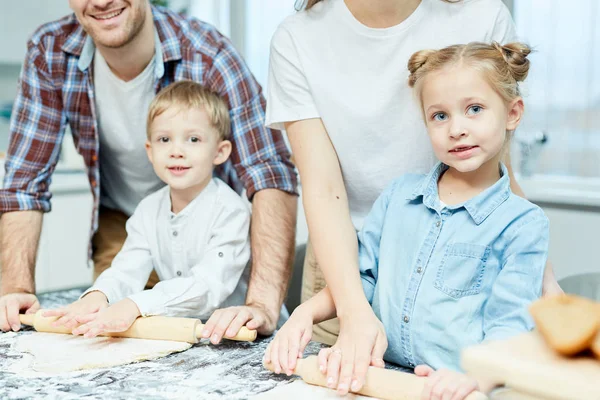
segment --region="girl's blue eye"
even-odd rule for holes
[[[474,106],[470,106],[467,111],[467,114],[472,115],[474,115],[480,113],[483,109],[484,108],[478,105],[472,105]]]
[[[443,112],[439,112],[433,115],[433,119],[437,121],[443,121],[447,120],[448,116],[444,113]]]

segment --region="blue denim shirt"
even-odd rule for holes
[[[406,175],[393,182],[378,198],[359,233],[359,262],[364,291],[376,314],[385,326],[389,344],[385,359],[407,367],[426,364],[434,368],[448,368],[460,371],[460,353],[463,348],[490,339],[504,338],[534,328],[528,312],[528,305],[541,295],[542,281],[547,256],[549,235],[548,220],[540,208],[511,192],[509,176],[505,166],[501,165],[502,176],[494,185],[475,197],[459,205],[445,206],[439,200],[437,183],[440,176],[448,167],[440,162],[428,175]]]

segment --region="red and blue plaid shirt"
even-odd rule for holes
[[[22,210],[40,210],[47,212],[51,210],[49,184],[58,159],[65,128],[69,126],[78,152],[83,156],[94,199],[92,233],[96,231],[100,195],[98,157],[99,147],[98,128],[95,108],[92,61],[94,52],[93,42],[72,14],[57,21],[43,25],[31,37],[19,84],[19,89],[13,110],[10,141],[5,167],[4,189],[0,191],[0,213]],[[156,52],[157,60],[155,72],[156,92],[175,81],[187,79],[196,81],[223,96],[230,108],[233,150],[230,161],[216,171],[218,176],[239,192],[245,188],[250,199],[256,191],[267,188],[275,188],[291,193],[298,193],[296,173],[281,132],[264,127],[265,100],[260,86],[229,41],[212,26],[191,18],[185,18],[164,8],[153,7],[152,11],[157,35]]]

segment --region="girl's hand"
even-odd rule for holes
[[[446,369],[434,370],[430,367],[426,365],[418,365],[414,371],[417,376],[427,377],[424,389],[421,398],[423,400],[462,400],[472,392],[480,389],[478,383],[475,379],[471,378],[464,374]]]
[[[327,384],[329,388],[337,388],[339,395],[346,395],[349,391],[358,392],[364,384],[368,367],[372,366],[384,368],[383,356],[387,348],[388,344],[383,324],[375,315],[369,306],[362,310],[354,310],[353,314],[346,316],[340,315],[340,332],[337,342],[330,348],[321,350],[318,357],[320,371],[327,376]]]
[[[107,297],[101,291],[94,291],[89,293],[82,298],[65,307],[53,310],[45,311],[42,315],[45,317],[50,317],[54,316],[61,317],[51,324],[55,327],[64,326],[69,329],[73,329],[83,323],[82,317],[83,318],[96,313],[108,307]]]
[[[267,364],[272,364],[274,372],[278,374],[284,372],[289,376],[295,371],[297,358],[302,358],[304,351],[312,336],[313,318],[311,313],[303,309],[301,304],[292,314],[288,320],[277,333],[274,338],[269,344],[265,352],[264,361]]]
[[[133,323],[141,314],[136,304],[131,300],[126,298],[109,307],[98,312],[82,318],[84,324],[73,330],[73,335],[82,335],[87,338],[92,338],[107,332],[120,332],[125,331],[130,328]]]

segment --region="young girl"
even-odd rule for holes
[[[527,309],[528,304],[540,296],[548,246],[548,221],[541,209],[511,192],[508,171],[501,161],[513,132],[520,122],[524,108],[517,84],[527,76],[529,47],[516,43],[501,46],[497,44],[470,43],[437,50],[426,50],[415,53],[409,60],[409,83],[417,97],[435,154],[440,161],[427,175],[405,175],[393,182],[376,201],[359,234],[359,264],[364,291],[375,313],[385,327],[389,343],[385,356],[386,360],[415,369],[415,374],[428,377],[422,398],[462,399],[474,390],[488,390],[474,380],[460,373],[460,351],[465,347],[488,340],[505,338],[533,328]],[[267,349],[265,359],[274,364],[276,371],[291,373],[310,338],[312,324],[334,317],[336,310],[329,289],[325,289],[314,298],[298,307]],[[327,374],[329,387],[335,387],[346,366],[340,366],[341,353],[338,344],[319,353],[321,371]],[[340,393],[349,390],[338,386]]]

